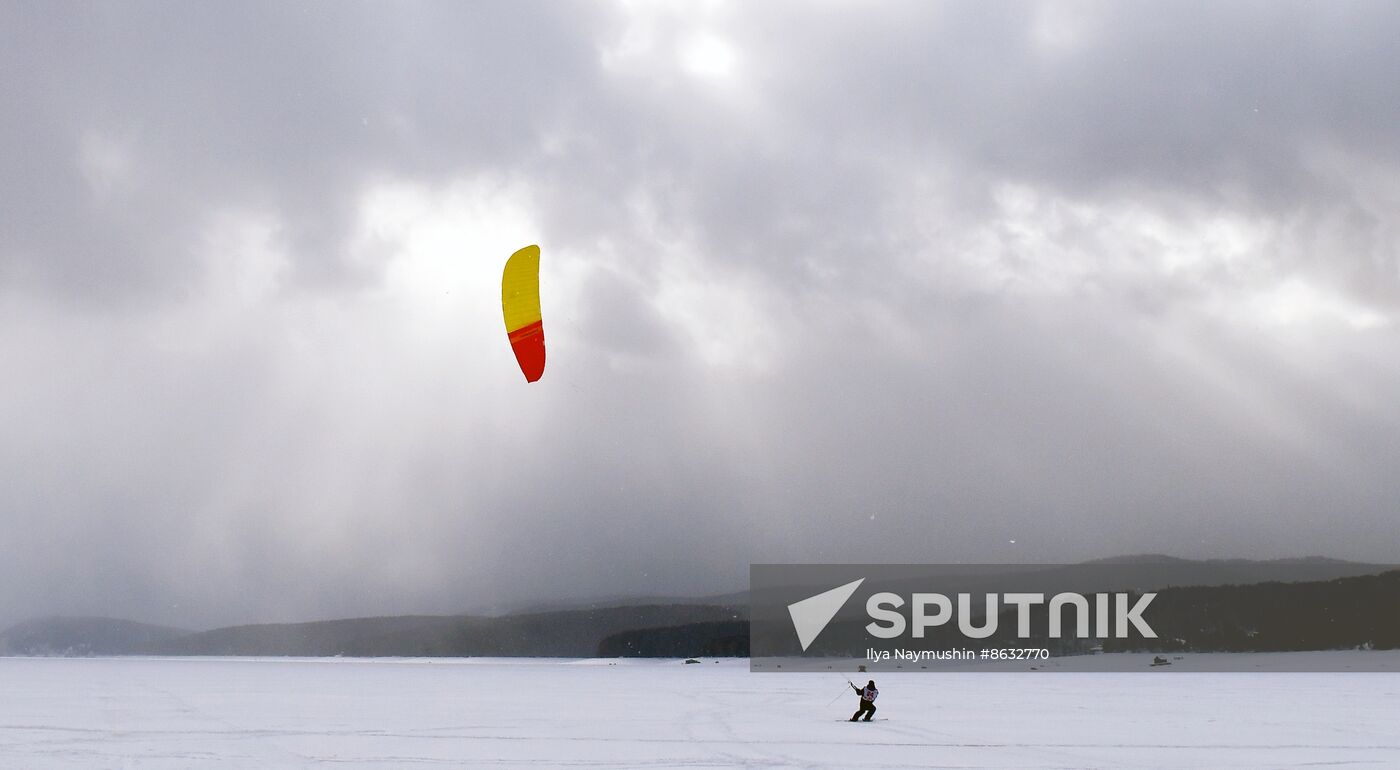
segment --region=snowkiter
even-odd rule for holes
[[[860,697],[860,707],[849,721],[854,722],[863,714],[865,714],[864,721],[870,722],[876,710],[874,703],[879,694],[874,681],[870,680],[863,689],[851,683],[851,687],[855,690]]]

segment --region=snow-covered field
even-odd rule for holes
[[[846,724],[855,703],[839,674],[751,674],[743,660],[685,666],[676,661],[153,659],[0,658],[0,768],[336,768],[492,767],[703,768],[711,767],[956,768],[1277,768],[1321,766],[1400,767],[1400,674],[1060,673],[879,674],[881,722]]]

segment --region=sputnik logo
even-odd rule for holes
[[[805,652],[863,582],[865,577],[851,582],[789,605],[788,609],[803,652]]]

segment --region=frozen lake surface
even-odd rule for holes
[[[916,673],[879,675],[881,722],[848,724],[856,697],[841,694],[845,678],[837,674],[750,674],[745,660],[682,666],[678,661],[157,659],[0,658],[0,768],[415,768],[731,768],[1005,768],[1400,767],[1400,674],[1165,673]]]

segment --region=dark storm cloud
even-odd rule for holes
[[[211,206],[247,204],[270,205],[282,212],[298,246],[297,272],[312,284],[339,279],[352,190],[378,173],[402,171],[433,180],[523,162],[538,143],[533,127],[569,102],[571,86],[561,75],[596,70],[587,17],[565,7],[462,5],[349,6],[271,3],[223,7],[207,4],[150,3],[116,6],[10,5],[6,10],[7,103],[25,105],[5,136],[22,152],[7,153],[7,260],[39,263],[30,273],[54,290],[107,298],[133,291],[169,291],[180,285],[193,230]],[[101,135],[134,169],[130,187],[105,198],[84,194],[84,135]]]
[[[567,595],[722,591],[740,587],[750,560],[1058,560],[1157,550],[1188,556],[1326,555],[1391,560],[1396,487],[1387,466],[1400,444],[1394,316],[1400,289],[1396,126],[1400,14],[1384,3],[1071,4],[700,5],[501,3],[8,4],[0,8],[0,177],[0,352],[9,373],[0,386],[0,620],[47,612],[114,614],[191,625],[380,612],[449,611]],[[550,368],[541,384],[524,389],[499,336],[499,261],[522,239],[544,243]]]

